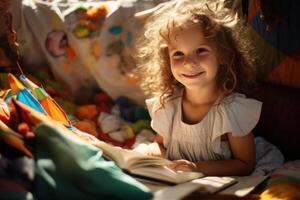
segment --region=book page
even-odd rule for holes
[[[176,184],[185,182],[205,176],[202,173],[198,172],[177,172],[164,166],[152,166],[148,167],[144,166],[146,167],[135,168],[131,170],[130,171],[131,174],[140,176],[147,177],[165,182]]]
[[[268,176],[234,176],[233,178],[237,180],[239,182],[233,186],[222,191],[218,194],[235,195],[239,197],[243,197],[245,196],[255,189],[256,185],[257,186],[265,180]]]
[[[123,157],[124,157],[122,153],[121,152],[122,149],[118,147],[114,147],[102,141],[96,141],[98,142],[94,142],[93,145],[99,148],[103,151],[104,157],[106,157],[108,159],[114,161],[121,169],[124,166],[125,162]]]
[[[111,160],[115,161],[116,164],[125,171],[131,173],[129,174],[147,177],[150,179],[154,179],[171,183],[176,184],[192,180],[203,176],[203,174],[198,172],[176,172],[164,166],[172,162],[168,160],[160,157],[151,156],[147,156],[135,151],[123,149],[118,147],[115,147],[109,144],[100,141],[94,144],[94,145],[98,146],[103,152],[106,157]]]
[[[133,170],[137,168],[149,167],[153,166],[154,167],[159,166],[166,165],[171,163],[172,162],[168,160],[160,157],[148,156],[137,156],[139,155],[132,157],[128,160],[128,168],[131,170]]]
[[[111,160],[115,161],[116,163],[120,168],[129,170],[131,169],[138,168],[146,166],[154,166],[170,164],[171,161],[168,160],[160,157],[151,156],[147,156],[135,151],[123,149],[119,147],[115,147],[111,145],[101,141],[95,143],[94,144],[102,150],[105,156],[106,157]]]
[[[234,178],[228,177],[223,177],[207,176],[209,177],[199,178],[201,179],[196,179],[192,181],[180,184],[177,185],[172,187],[166,187],[160,190],[158,190],[154,193],[154,197],[153,200],[163,200],[167,199],[178,200],[182,199],[193,192],[196,192],[202,194],[214,194],[221,190],[230,186],[236,183],[237,182]]]

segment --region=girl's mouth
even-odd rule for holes
[[[191,79],[196,78],[203,74],[205,72],[198,72],[200,73],[195,73],[191,74],[193,73],[189,74],[182,74],[182,76],[184,76],[186,78],[190,78]]]

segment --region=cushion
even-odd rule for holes
[[[260,62],[258,69],[260,79],[273,83],[300,88],[300,81],[299,77],[300,69],[300,41],[298,36],[300,33],[300,21],[298,20],[300,12],[299,11],[300,5],[298,2],[290,0],[282,1],[269,1],[253,0],[249,7],[248,19],[249,25],[249,35],[255,44],[254,47],[257,52]],[[272,24],[272,20],[263,20],[261,16],[264,14],[271,14],[273,18],[278,20],[273,25],[271,29],[267,29],[269,25]],[[261,8],[268,5],[263,13]]]
[[[144,7],[154,5],[158,2],[145,1],[138,1],[122,6],[121,1],[100,1],[75,3],[71,1],[66,1],[63,6],[50,1],[45,2],[34,1],[29,3],[20,1],[13,1],[12,6],[14,16],[21,16],[15,18],[16,24],[23,24],[16,28],[19,38],[20,44],[20,51],[23,58],[23,64],[29,69],[40,72],[42,65],[36,67],[36,63],[43,63],[45,60],[50,66],[51,70],[57,79],[63,81],[65,85],[69,87],[79,100],[83,93],[88,93],[94,86],[98,86],[114,99],[120,96],[125,96],[142,104],[144,101],[144,96],[137,84],[138,78],[130,71],[136,66],[130,54],[135,36],[134,32],[140,29],[134,21],[133,15],[136,11]]]
[[[300,153],[299,149],[300,141],[299,125],[300,119],[300,91],[299,89],[282,86],[269,83],[260,83],[256,89],[249,96],[257,99],[263,102],[261,117],[257,125],[254,130],[254,134],[257,136],[259,135],[263,137],[270,142],[277,146],[282,152],[287,160],[300,159]]]

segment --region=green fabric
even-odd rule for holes
[[[33,95],[40,101],[48,97],[49,97],[49,96],[43,88],[35,88],[33,91]]]
[[[34,200],[34,199],[33,195],[29,192],[25,191],[9,191],[11,192],[5,191],[1,191],[0,189],[0,199],[3,200]]]
[[[131,177],[125,174],[112,162],[104,160],[102,156],[102,151],[95,147],[75,137],[61,129],[49,125],[41,124],[35,129],[36,139],[35,150],[36,166],[35,170],[36,174],[34,192],[33,192],[37,199],[80,199],[82,200],[87,199],[91,200],[96,199],[149,199],[153,196],[149,189],[142,184]]]

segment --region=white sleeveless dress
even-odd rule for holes
[[[230,148],[227,141],[221,141],[221,135],[231,132],[234,137],[239,137],[247,135],[256,125],[259,119],[262,105],[262,103],[256,100],[247,98],[245,95],[239,93],[235,93],[226,97],[220,102],[212,106],[212,107],[203,119],[199,123],[191,125],[187,124],[182,121],[182,98],[181,96],[167,102],[163,108],[162,108],[158,98],[147,99],[146,104],[149,110],[152,119],[151,128],[164,138],[164,146],[167,150],[166,153],[166,157],[171,160],[184,159],[194,162],[199,161],[212,160],[229,159],[231,156]]]

